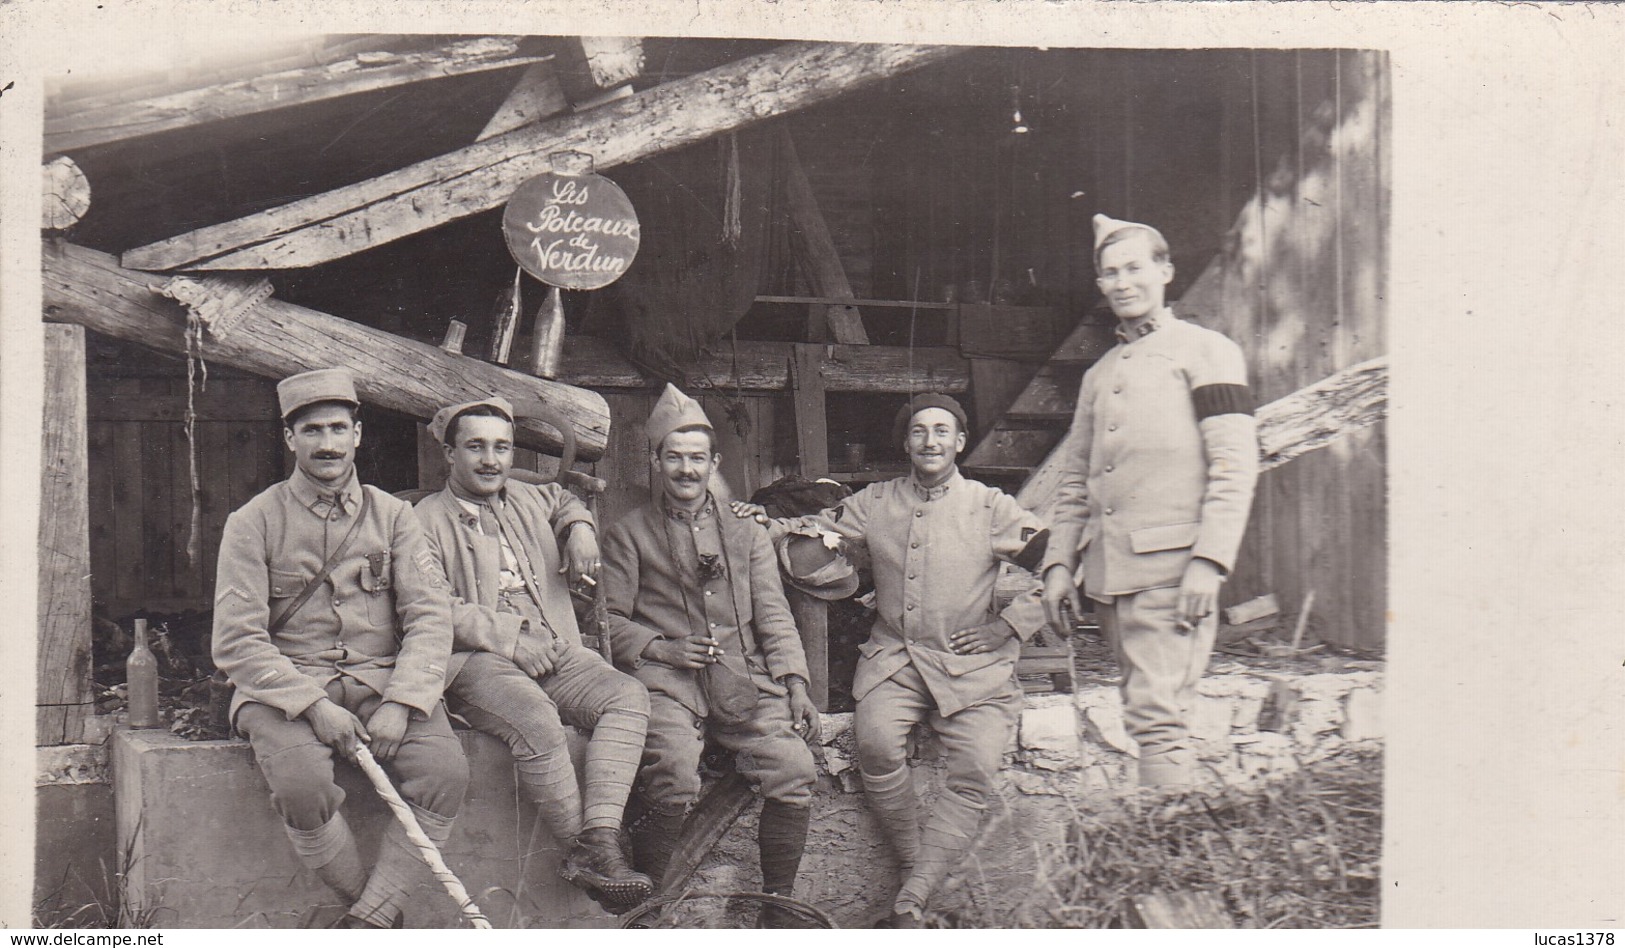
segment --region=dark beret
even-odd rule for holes
[[[969,435],[968,419],[964,410],[958,401],[947,395],[936,393],[922,393],[914,396],[900,408],[894,422],[893,444],[901,444],[906,436],[909,422],[913,415],[926,408],[939,408],[947,411],[955,417],[961,431]]]

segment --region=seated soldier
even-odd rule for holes
[[[689,807],[702,789],[698,769],[707,736],[736,754],[737,770],[758,786],[764,798],[757,838],[764,891],[791,896],[807,837],[815,769],[806,738],[817,733],[818,715],[807,693],[807,662],[780,583],[777,564],[765,530],[719,513],[706,484],[719,459],[711,426],[699,404],[668,385],[646,426],[660,498],[627,514],[608,531],[605,541],[605,577],[615,658],[649,688],[651,718],[635,800],[644,812],[631,824],[637,864],[658,881],[663,877]],[[763,926],[788,925],[790,915],[769,905],[759,918]]]
[[[585,506],[560,484],[530,485],[509,478],[514,450],[512,405],[500,397],[442,408],[429,427],[443,446],[450,469],[445,489],[420,501],[416,509],[428,537],[428,546],[449,580],[455,641],[446,693],[451,709],[475,727],[505,740],[515,754],[518,783],[555,839],[570,845],[561,874],[615,910],[646,900],[653,889],[649,877],[628,867],[619,844],[623,812],[643,747],[648,718],[648,698],[643,686],[582,645],[566,581],[595,582],[600,566],[594,523]],[[566,742],[565,723],[590,730],[583,787],[579,787]]]
[[[467,764],[440,699],[453,639],[449,603],[418,522],[404,502],[358,481],[353,460],[362,432],[353,380],[342,368],[293,375],[277,386],[286,443],[297,459],[293,475],[254,497],[227,519],[219,551],[212,646],[214,660],[235,686],[232,723],[249,741],[299,858],[350,904],[343,927],[399,927],[410,889],[428,878],[421,856],[398,821],[390,821],[371,871],[363,864],[340,805],[346,796],[334,781],[333,750],[352,759],[363,741],[394,779],[427,837],[441,845],[448,838],[468,780]]]
[[[837,536],[866,548],[871,558],[879,614],[861,653],[853,685],[857,747],[867,802],[892,841],[903,879],[886,926],[918,927],[932,891],[957,862],[974,837],[1020,713],[1023,694],[1014,674],[1021,643],[1046,623],[1036,590],[996,613],[994,595],[1001,560],[1032,570],[1041,561],[1047,536],[1039,520],[1004,492],[962,477],[954,461],[967,442],[967,417],[956,400],[940,394],[921,394],[906,403],[895,418],[894,439],[906,451],[912,470],[908,476],[870,485],[834,507],[811,516],[770,521],[758,505],[735,503],[735,513],[769,523],[795,579],[817,580],[836,566],[817,556],[820,542],[802,534]],[[905,749],[909,731],[918,723],[928,723],[940,740],[948,765],[946,785],[923,825]]]

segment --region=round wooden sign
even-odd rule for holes
[[[546,284],[572,290],[599,289],[612,283],[628,269],[640,245],[640,225],[629,198],[613,181],[593,173],[575,174],[545,173],[522,184],[508,201],[503,218],[504,235],[511,254],[524,270]]]

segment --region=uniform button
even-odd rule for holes
[[[1116,424],[1112,424],[1108,426],[1108,431],[1114,432],[1119,429]]]
[[[923,510],[916,510],[914,515],[918,518],[923,516]]]
[[[908,575],[908,579],[912,580],[916,579],[916,574],[912,573],[911,573],[909,574]]]
[[[1109,464],[1105,466],[1105,471],[1109,473],[1114,471],[1114,466]]]
[[[919,547],[919,543],[917,541],[911,543],[911,547],[912,549],[916,549]]]
[[[700,532],[700,527],[696,526],[692,528],[694,533],[695,531],[696,533]]]
[[[1114,386],[1113,390],[1113,394],[1122,392],[1121,386]]]
[[[1131,357],[1131,353],[1126,351],[1122,353],[1122,358],[1126,360]]]
[[[693,723],[696,730],[702,729],[702,722],[699,720],[695,720]]]
[[[711,590],[705,590],[705,595],[709,597],[713,595],[713,591]]]
[[[712,622],[708,625],[713,629],[717,628],[717,623],[713,622]]]
[[[906,606],[907,611],[912,611],[916,608],[914,604],[910,604]]]
[[[1109,516],[1114,513],[1114,508],[1109,507],[1105,509],[1104,513]]]

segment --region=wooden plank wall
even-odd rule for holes
[[[1184,297],[1181,308],[1236,340],[1245,349],[1258,403],[1267,402],[1386,351],[1384,298],[1389,181],[1387,57],[1381,52],[1310,50],[1247,54],[1246,66],[1227,72],[1223,175],[1228,190],[1253,193],[1225,238],[1225,249]],[[1316,594],[1310,629],[1322,639],[1357,648],[1380,649],[1385,638],[1387,558],[1385,440],[1381,424],[1262,475],[1246,542],[1225,598],[1228,604],[1273,591],[1294,616],[1309,590]]]
[[[44,332],[45,406],[42,428],[41,481],[41,514],[38,533],[39,555],[38,645],[36,689],[36,745],[75,744],[85,739],[85,720],[94,710],[91,669],[92,635],[89,572],[85,370],[85,331],[78,326],[47,325]]]
[[[153,372],[121,367],[119,376],[94,372],[89,380],[90,530],[92,589],[98,612],[115,620],[141,609],[168,612],[211,608],[216,558],[226,515],[285,474],[274,382],[248,377],[212,377],[195,399],[200,543],[196,564],[189,559],[187,547],[192,515],[190,455],[183,422],[187,381],[165,368]]]

